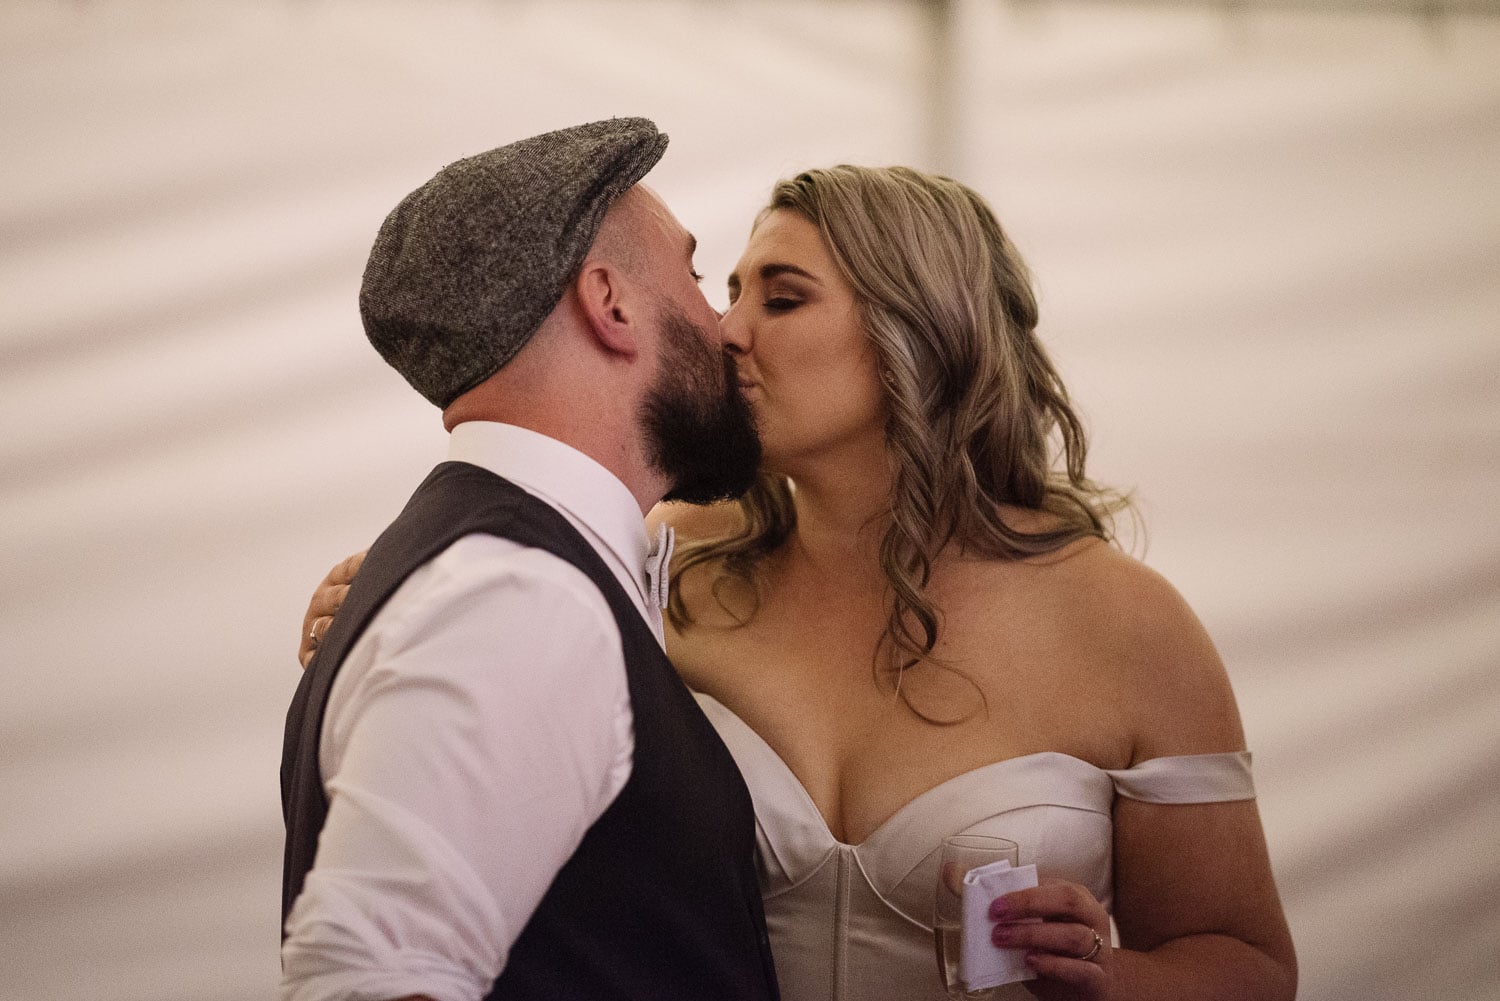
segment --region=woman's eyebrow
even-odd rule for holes
[[[762,266],[759,270],[759,274],[762,280],[769,280],[784,274],[793,274],[816,283],[821,284],[820,280],[809,272],[795,265],[786,263],[769,263]]]
[[[788,263],[768,263],[761,266],[758,270],[758,275],[762,281],[768,281],[784,274],[793,274],[817,284],[822,284],[816,276],[802,268]],[[728,276],[727,283],[729,293],[732,297],[738,295],[741,285],[741,281],[737,270]]]
[[[760,281],[767,282],[782,275],[795,275],[822,286],[816,275],[793,264],[763,264],[756,273],[760,276]],[[729,290],[731,294],[739,290],[739,272],[729,272]]]

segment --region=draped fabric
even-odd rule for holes
[[[1135,548],[1183,591],[1220,645],[1245,718],[1275,870],[1298,944],[1307,1001],[1489,1000],[1500,988],[1500,562],[1500,18],[1063,2],[965,3],[947,60],[927,49],[928,7],[900,2],[567,2],[16,3],[0,6],[0,878],[0,964],[7,994],[45,1001],[90,997],[241,1001],[270,995],[277,976],[280,831],[276,779],[282,717],[296,683],[295,636],[309,591],[334,561],[370,542],[444,447],[437,415],[378,360],[359,330],[354,294],[373,233],[394,202],[448,161],[526,134],[613,114],[652,116],[673,141],[651,182],[698,237],[713,302],[773,179],[807,165],[904,162],[952,171],[988,196],[1037,275],[1045,338],[1093,434],[1093,475],[1136,492],[1147,531]]]

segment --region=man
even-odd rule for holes
[[[758,464],[758,442],[692,267],[693,239],[641,180],[662,155],[667,139],[644,119],[616,119],[538,136],[451,165],[403,201],[382,225],[359,296],[367,335],[387,361],[442,410],[451,450],[372,549],[299,687],[288,716],[281,782],[287,830],[282,997],[291,1000],[338,998],[774,998],[776,991],[752,861],[754,812],[731,758],[666,660],[660,643],[665,554],[648,577],[642,514],[664,496],[701,502],[742,492]]]

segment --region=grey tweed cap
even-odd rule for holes
[[[428,400],[442,408],[498,370],[522,349],[579,271],[611,203],[659,162],[669,139],[645,118],[615,118],[528,138],[451,164],[400,202],[380,227],[364,273],[359,302],[366,335],[385,360]]]

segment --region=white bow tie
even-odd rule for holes
[[[660,523],[645,560],[646,595],[648,603],[655,603],[658,608],[665,609],[668,603],[669,589],[669,568],[675,545],[675,531],[669,526]]]

